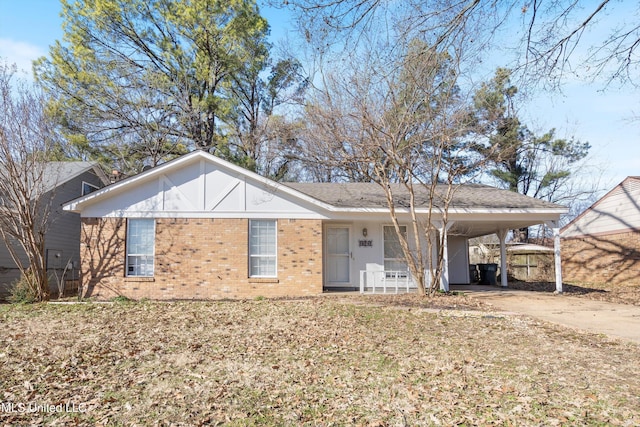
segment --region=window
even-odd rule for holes
[[[277,253],[276,230],[276,220],[250,220],[249,227],[249,273],[250,277],[276,277]]]
[[[404,272],[408,271],[407,263],[401,247],[399,238],[394,226],[384,226],[383,229],[384,264],[384,271],[400,271]],[[400,230],[404,237],[406,238],[407,234],[406,226],[399,226]],[[406,277],[406,275],[402,275],[401,277]]]
[[[89,183],[83,181],[82,184],[82,194],[83,196],[99,189],[99,187]]]
[[[155,232],[155,221],[152,219],[129,219],[127,225],[127,256],[126,260],[127,268],[127,276],[153,277],[154,273],[154,254]]]

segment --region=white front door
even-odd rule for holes
[[[350,228],[345,226],[326,227],[326,262],[325,266],[326,282],[326,286],[338,286],[350,284],[350,259],[351,255],[350,244]]]

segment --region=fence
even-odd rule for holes
[[[413,292],[417,290],[417,286],[410,273],[406,271],[374,270],[360,270],[360,293],[396,293]]]

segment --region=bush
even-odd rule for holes
[[[27,304],[32,303],[37,301],[37,295],[35,291],[31,285],[29,280],[23,275],[18,279],[11,283],[9,301],[13,303]]]

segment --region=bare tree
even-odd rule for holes
[[[383,22],[387,22],[387,28],[393,28],[395,23],[400,22],[405,30],[431,35],[431,43],[436,49],[447,48],[463,37],[473,36],[472,43],[481,50],[489,48],[494,55],[497,48],[514,53],[512,62],[500,64],[518,70],[535,82],[544,81],[551,85],[560,85],[567,73],[588,78],[603,77],[610,82],[614,80],[637,84],[637,73],[640,62],[638,55],[640,47],[640,5],[636,2],[615,2],[608,0],[593,2],[581,2],[574,0],[529,0],[521,1],[439,0],[429,1],[411,0],[400,2],[384,0],[290,0],[283,2],[300,14],[302,30],[307,40],[316,44],[317,49],[326,50],[329,44],[359,41],[362,33]],[[609,14],[618,11],[623,18],[613,22],[608,18]]]
[[[37,300],[47,300],[49,296],[44,246],[46,233],[52,208],[51,203],[57,174],[47,167],[47,157],[56,143],[56,131],[44,110],[45,102],[42,94],[15,75],[15,67],[0,64],[0,234],[12,259],[19,270],[31,296]]]
[[[350,66],[325,73],[322,87],[316,89],[307,107],[305,119],[308,126],[305,136],[305,156],[311,163],[324,165],[327,177],[338,180],[375,182],[384,192],[390,214],[408,268],[422,294],[432,294],[437,288],[446,263],[445,250],[448,226],[448,210],[459,183],[474,170],[474,160],[469,157],[471,114],[457,84],[458,74],[456,58],[435,51],[423,41],[397,39],[384,48],[364,49],[348,60]],[[400,222],[406,222],[411,233],[405,234]]]

